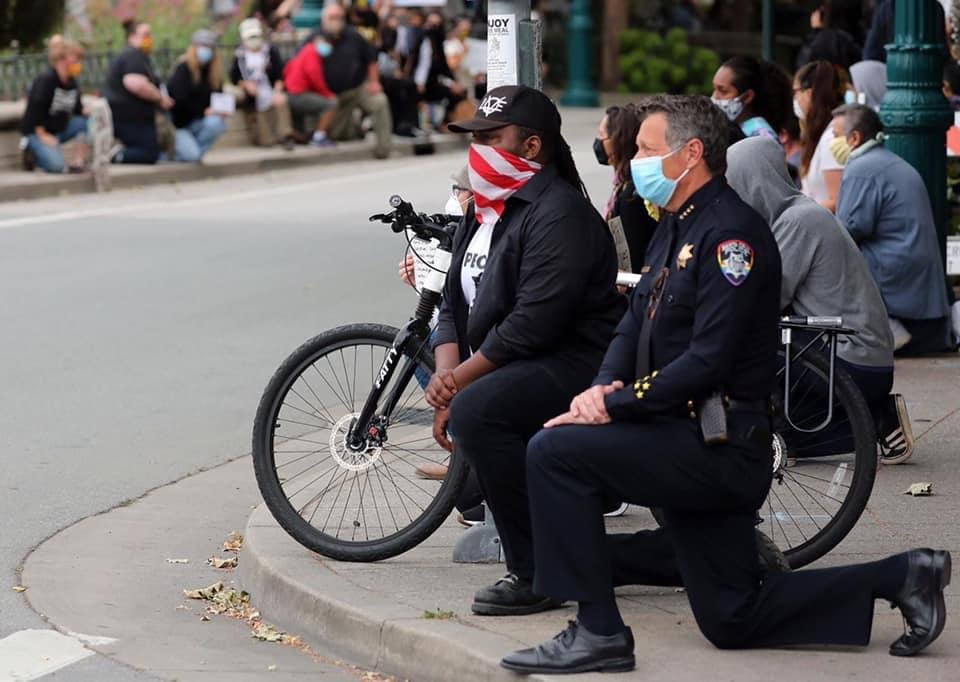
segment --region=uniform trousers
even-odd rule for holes
[[[601,360],[598,353],[594,363],[571,355],[560,355],[512,362],[481,378],[457,394],[451,405],[449,431],[457,451],[465,457],[476,474],[482,494],[499,532],[508,570],[526,580],[533,580],[534,566],[525,463],[528,440],[551,418],[567,411],[573,397],[589,387]]]
[[[729,416],[730,444],[708,447],[701,440],[697,423],[688,419],[665,417],[643,422],[619,422],[603,426],[566,426],[540,431],[528,445],[526,480],[530,493],[536,571],[533,591],[545,596],[591,603],[610,603],[615,584],[684,585],[695,617],[703,634],[718,648],[736,648],[807,644],[865,645],[869,642],[875,598],[894,599],[907,576],[906,554],[862,565],[764,575],[759,567],[754,518],[770,487],[772,465],[766,416],[738,414]],[[606,536],[603,516],[604,502],[611,494],[633,504],[663,508],[666,528],[626,536]],[[757,444],[746,437],[753,428]]]

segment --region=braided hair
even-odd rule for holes
[[[540,137],[542,142],[542,153],[547,162],[554,165],[560,178],[566,181],[577,191],[589,200],[589,195],[575,164],[570,146],[559,132],[552,138],[541,131],[535,129],[520,126],[518,130],[519,140],[524,141],[533,136]]]

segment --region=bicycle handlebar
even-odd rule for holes
[[[393,232],[400,233],[408,229],[412,231],[419,237],[426,240],[438,239],[440,248],[448,251],[452,251],[453,234],[459,222],[459,217],[437,214],[429,216],[416,212],[411,203],[404,200],[398,195],[392,195],[389,200],[390,206],[395,210],[386,214],[377,214],[370,217],[370,222],[381,222],[385,224],[390,224]]]

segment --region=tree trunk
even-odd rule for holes
[[[629,11],[628,4],[625,0],[605,0],[604,5],[601,47],[601,86],[604,91],[616,91],[621,81],[619,62],[620,33],[628,28]]]

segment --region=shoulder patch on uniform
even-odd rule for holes
[[[717,249],[717,258],[720,269],[725,278],[734,286],[740,286],[748,277],[754,264],[754,249],[745,241],[736,239],[734,240],[727,240],[719,243]]]

